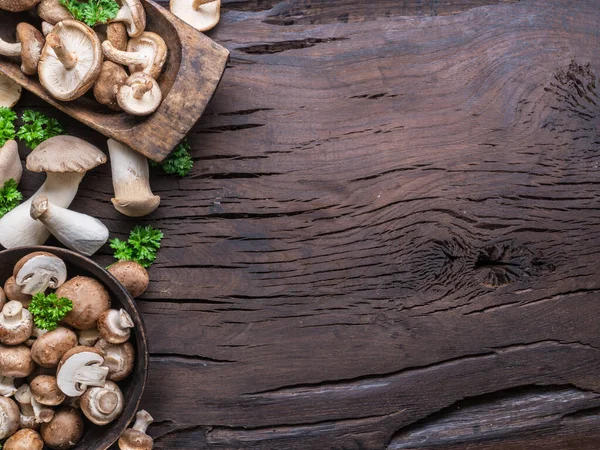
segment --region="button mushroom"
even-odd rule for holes
[[[61,21],[73,19],[73,16],[69,10],[61,4],[59,0],[41,0],[37,7],[38,16],[44,21],[50,25],[54,25]]]
[[[47,172],[47,180],[31,198],[8,213],[0,219],[0,243],[6,248],[28,245],[41,245],[46,241],[50,234],[41,222],[33,220],[30,215],[31,205],[33,198],[44,195],[55,205],[66,208],[70,205],[77,192],[78,187],[86,172],[106,162],[106,156],[99,149],[83,140],[72,136],[56,136],[45,141],[36,147],[29,155],[27,159],[27,169],[34,172]]]
[[[39,375],[30,382],[30,387],[33,398],[42,405],[52,406],[56,406],[60,404],[65,400],[66,396],[58,387],[56,377],[48,375]]]
[[[31,353],[30,348],[24,345],[12,346],[7,346],[0,343],[0,373],[3,376],[18,378],[24,378],[31,374],[35,368],[35,364],[31,358]]]
[[[93,423],[100,426],[104,426],[118,418],[122,412],[124,407],[124,398],[122,393],[118,386],[113,382],[107,381],[104,387],[94,387],[87,390],[81,399],[81,409],[84,415]]]
[[[14,12],[18,12],[25,11],[31,8],[37,4],[40,0],[0,0],[0,10],[4,10]]]
[[[76,446],[83,436],[84,424],[82,415],[78,410],[67,407],[60,407],[57,411],[53,419],[48,423],[43,424],[41,428],[41,435],[47,446],[54,450],[63,450],[70,449]]]
[[[21,287],[21,292],[24,294],[33,295],[37,293],[44,292],[49,288],[56,289],[64,283],[67,277],[67,271],[65,263],[58,257],[50,253],[44,252],[35,252],[25,256],[18,261],[14,268],[13,275],[17,284]]]
[[[147,289],[149,285],[149,276],[147,270],[138,263],[131,261],[120,261],[108,267],[108,271],[123,285],[133,298],[141,296]]]
[[[6,296],[9,301],[15,300],[21,302],[23,306],[27,307],[31,301],[32,297],[33,296],[22,293],[21,288],[16,282],[14,276],[11,276],[5,283],[4,287],[4,291]]]
[[[16,393],[17,389],[14,385],[14,377],[0,376],[0,395],[6,397],[11,397]]]
[[[8,43],[0,38],[0,55],[15,57],[21,57],[21,69],[24,74],[29,75],[33,75],[37,73],[38,65],[40,61],[40,56],[44,42],[44,37],[37,29],[28,23],[22,22],[17,25],[16,30],[17,43]]]
[[[116,17],[109,22],[123,22],[126,26],[127,32],[130,37],[137,37],[143,32],[146,26],[146,14],[143,6],[140,0],[119,0],[120,8]]]
[[[18,430],[20,422],[20,415],[18,405],[11,399],[0,396],[0,439],[5,439],[14,434]]]
[[[129,217],[138,217],[147,215],[153,212],[160,205],[160,197],[153,194],[150,187],[148,161],[144,156],[125,145],[110,139],[107,142],[111,160],[111,166],[115,196],[112,200],[116,210]]]
[[[79,346],[68,351],[62,358],[57,371],[57,383],[62,392],[71,397],[77,397],[83,395],[89,386],[101,387],[105,385],[109,368],[100,366],[105,362],[100,351],[94,348]]]
[[[99,333],[97,329],[90,329],[88,330],[81,330],[78,334],[78,341],[80,345],[87,346],[93,346],[99,341],[100,337]]]
[[[31,429],[21,429],[11,436],[4,444],[2,448],[4,450],[43,450],[44,443],[39,433]]]
[[[216,26],[220,19],[220,14],[221,0],[170,0],[170,9],[172,13],[199,31],[204,32],[209,30]]]
[[[31,313],[26,309],[24,309],[22,304],[17,301],[10,301],[4,305],[0,314],[0,343],[8,345],[16,345],[21,344],[28,340],[32,334],[33,320]]]
[[[130,336],[131,330],[134,326],[132,318],[123,308],[119,310],[108,310],[103,312],[98,319],[97,326],[100,336],[109,342],[115,344],[119,344],[127,341]]]
[[[56,292],[57,297],[65,297],[71,300],[73,304],[73,309],[64,317],[63,322],[72,327],[77,329],[84,330],[95,328],[99,317],[105,311],[110,308],[110,295],[102,284],[98,281],[92,278],[83,276],[78,276],[69,280],[60,287]]]
[[[22,174],[22,164],[19,156],[17,143],[13,140],[8,140],[0,149],[0,190],[9,179],[14,179],[18,184]]]
[[[54,205],[44,196],[39,196],[33,199],[30,212],[31,216],[34,220],[39,220],[50,232],[54,236],[64,245],[68,248],[89,256],[93,255],[108,241],[109,231],[101,221],[93,217]]]
[[[123,67],[110,61],[104,61],[100,75],[94,86],[93,94],[96,100],[100,103],[107,106],[112,109],[117,111],[121,111],[121,108],[118,103],[117,96],[120,87],[124,84],[128,77],[127,73]]]
[[[11,108],[17,104],[21,97],[22,91],[22,87],[10,78],[0,73],[0,106],[4,107]]]
[[[167,57],[167,47],[164,41],[158,34],[151,32],[144,32],[139,36],[129,40],[127,47],[127,51],[122,51],[115,48],[111,42],[107,40],[102,43],[102,49],[106,58],[107,59],[116,63],[129,66],[130,73],[143,72],[155,79],[159,77]]]
[[[116,382],[124,380],[130,375],[133,370],[135,361],[135,351],[133,345],[129,342],[125,342],[121,344],[112,344],[101,338],[94,347],[102,351],[104,358],[104,366],[109,368],[108,379]]]
[[[46,368],[52,368],[57,367],[61,359],[66,352],[77,346],[77,336],[73,331],[64,327],[57,327],[55,330],[47,332],[38,338],[33,344],[31,348],[31,355],[33,360],[40,366]]]
[[[120,87],[117,96],[118,105],[127,113],[138,116],[146,116],[151,114],[156,111],[160,105],[162,100],[162,92],[156,80],[142,72],[137,72],[130,76]]]
[[[55,25],[53,29],[46,37],[46,44],[43,48],[38,70],[40,82],[51,95],[58,100],[65,101],[72,101],[84,95],[93,85],[100,73],[102,62],[102,52],[100,42],[95,32],[84,23],[74,20],[63,20]]]
[[[153,440],[150,436],[146,434],[147,429],[153,421],[152,417],[146,410],[139,410],[136,415],[136,420],[132,428],[125,430],[119,439],[118,443],[120,450],[152,450],[153,446]]]
[[[33,398],[29,384],[24,384],[20,386],[15,394],[15,400],[19,403],[21,412],[20,417],[21,428],[39,429],[39,424],[49,422],[54,416],[54,410],[42,405]]]

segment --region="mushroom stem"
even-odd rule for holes
[[[14,395],[17,391],[17,389],[14,385],[14,377],[0,376],[0,395],[6,397],[10,397]]]
[[[19,302],[15,301],[11,301],[4,306],[2,310],[3,321],[8,327],[16,325],[22,321],[23,315],[23,305]]]
[[[86,386],[91,386],[102,387],[105,385],[107,376],[109,371],[108,367],[91,365],[89,366],[85,366],[80,369],[76,371],[73,377],[73,381],[78,384]]]
[[[103,52],[106,58],[111,61],[119,64],[126,65],[139,64],[145,67],[149,64],[148,56],[141,52],[131,52],[123,51],[116,49],[110,41],[103,41],[102,46]]]
[[[127,329],[132,328],[134,327],[134,323],[131,317],[124,309],[120,309],[118,319],[118,327],[124,330]]]
[[[136,415],[136,420],[132,428],[134,430],[138,431],[142,433],[146,433],[148,427],[152,424],[154,420],[152,416],[148,412],[144,410],[139,410]]]
[[[14,43],[10,43],[0,39],[0,55],[8,56],[13,57],[17,57],[21,56],[22,46],[20,42]]]
[[[193,9],[198,10],[202,5],[214,2],[215,0],[193,0],[192,5]]]
[[[54,415],[54,410],[40,403],[31,396],[31,405],[34,412],[34,416],[37,423],[48,423],[53,419]]]
[[[136,83],[132,86],[133,95],[135,99],[139,100],[143,98],[143,96],[153,88],[153,83],[149,81],[144,82]]]
[[[41,25],[42,33],[44,36],[48,36],[52,31],[54,29],[54,25],[49,23],[45,21],[43,21]]]
[[[14,179],[18,184],[22,174],[22,164],[19,156],[17,143],[13,139],[5,143],[0,149],[0,188],[10,179]]]
[[[53,49],[57,57],[64,66],[66,70],[71,70],[75,68],[78,60],[76,56],[69,52],[60,36],[54,33],[52,33],[47,36],[46,41],[47,45]]]

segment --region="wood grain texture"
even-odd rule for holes
[[[600,286],[600,202],[599,136],[600,12],[596,1],[525,0],[518,2],[445,2],[447,15],[419,12],[416,2],[332,2],[332,14],[319,0],[225,2],[222,22],[209,36],[231,50],[231,61],[211,107],[190,136],[197,168],[185,180],[154,173],[153,190],[163,198],[160,210],[146,220],[167,234],[148,292],[139,302],[150,336],[151,364],[144,405],[158,421],[151,429],[158,449],[315,449],[574,450],[599,448]],[[99,216],[119,238],[138,222],[121,217],[112,209],[109,171],[106,167],[87,175],[73,209]],[[272,21],[283,10],[301,11],[308,19],[286,26]],[[71,122],[70,131],[104,146],[102,138]],[[27,193],[36,188],[43,178],[36,175],[24,181]],[[96,259],[108,265],[108,249]],[[353,20],[336,19],[346,10]],[[29,96],[23,105],[37,104]]]

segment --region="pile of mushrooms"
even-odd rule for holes
[[[146,31],[146,13],[140,0],[118,0],[120,7],[118,14],[109,24],[92,28],[74,18],[71,13],[56,0],[28,1],[19,10],[37,7],[37,13],[43,21],[41,31],[30,24],[23,22],[18,24],[15,30],[15,42],[7,42],[0,38],[0,55],[19,59],[23,73],[30,76],[37,75],[41,84],[54,99],[66,102],[76,100],[92,89],[97,101],[111,109],[138,116],[149,116],[160,106],[163,97],[158,81],[167,57],[167,47],[162,37],[155,33]],[[6,85],[0,77],[0,104],[11,104],[13,99],[1,100],[3,89],[10,88],[14,98],[14,85]],[[17,1],[0,0],[0,9],[13,10]]]
[[[7,439],[3,450],[22,449],[41,450],[44,444],[52,449],[72,449],[82,438],[86,421],[103,427],[121,416],[124,405],[124,397],[118,383],[126,379],[134,369],[135,349],[129,341],[134,323],[125,309],[111,309],[111,298],[105,287],[95,279],[84,276],[68,277],[67,265],[58,257],[50,253],[36,252],[24,257],[15,264],[12,276],[0,290],[0,439]],[[28,308],[32,295],[51,291],[72,301],[73,308],[53,332],[36,328]],[[140,411],[136,425],[122,436],[121,449],[153,448],[134,446],[151,421],[147,413]],[[144,279],[128,283],[131,289],[143,289]]]

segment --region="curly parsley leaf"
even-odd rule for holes
[[[24,142],[31,149],[33,149],[46,140],[52,137],[64,134],[67,132],[57,119],[49,117],[39,111],[25,110],[22,116],[23,125],[22,125],[17,133],[17,137]]]
[[[0,147],[4,145],[8,141],[14,139],[16,134],[14,123],[17,118],[17,114],[11,109],[6,107],[0,107]]]
[[[187,140],[183,140],[169,156],[167,159],[160,164],[152,161],[150,163],[152,167],[161,167],[165,173],[182,177],[187,176],[191,171],[193,169],[194,163],[190,153],[191,148]]]
[[[38,293],[33,296],[30,304],[27,308],[33,316],[34,322],[38,328],[51,331],[57,328],[59,322],[73,309],[73,305],[72,301],[64,297],[59,298],[54,292],[46,296],[44,293]]]
[[[2,217],[13,209],[18,206],[23,199],[23,195],[19,192],[17,183],[14,179],[10,179],[5,182],[3,186],[0,190],[0,218]]]
[[[113,0],[90,0],[86,1],[70,0],[60,0],[60,4],[70,11],[76,20],[82,21],[91,27],[101,24],[105,24],[110,20],[116,18],[120,8],[117,2]]]
[[[110,246],[114,251],[114,257],[118,260],[127,260],[134,261],[146,268],[151,266],[157,258],[157,252],[161,246],[161,241],[164,235],[161,231],[150,226],[136,226],[131,232],[129,238],[125,241],[118,239],[111,239]]]

